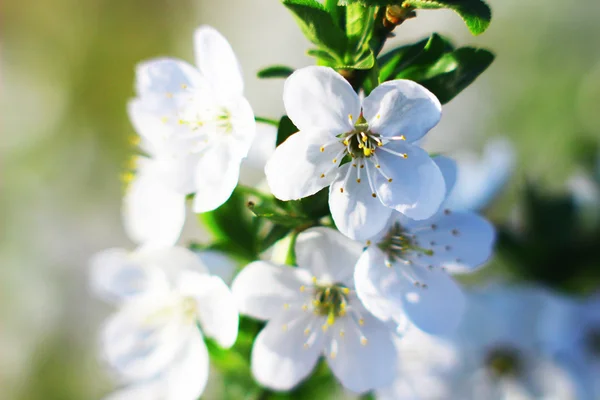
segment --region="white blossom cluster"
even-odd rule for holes
[[[124,197],[123,222],[130,237],[139,247],[131,252],[113,248],[97,254],[92,260],[92,285],[95,292],[118,307],[101,332],[102,357],[122,381],[123,389],[110,396],[111,400],[153,399],[196,400],[203,392],[209,377],[209,355],[204,338],[228,349],[236,343],[239,313],[264,322],[264,327],[254,340],[250,369],[258,384],[277,391],[291,390],[310,375],[319,360],[323,359],[344,388],[358,394],[376,390],[379,398],[491,399],[499,390],[521,390],[515,382],[522,378],[526,390],[540,390],[529,375],[530,359],[517,360],[515,354],[528,354],[534,345],[521,343],[532,335],[515,334],[507,320],[519,328],[518,317],[529,318],[519,304],[519,295],[503,296],[500,289],[466,294],[452,277],[456,274],[472,273],[490,258],[495,238],[494,226],[471,210],[481,207],[506,178],[512,165],[512,151],[505,144],[481,165],[494,165],[487,170],[476,167],[458,170],[454,161],[444,156],[430,156],[418,143],[441,120],[441,104],[429,90],[409,80],[386,81],[362,99],[342,76],[331,68],[316,66],[296,70],[286,81],[283,92],[285,111],[298,130],[274,150],[274,134],[257,135],[253,110],[244,96],[240,66],[228,42],[211,27],[199,27],[194,35],[196,66],[169,57],[141,63],[136,71],[136,97],[129,103],[129,116],[140,138],[136,169]],[[304,199],[329,186],[329,208],[335,226],[317,226],[302,231],[295,240],[295,267],[264,259],[242,267],[229,286],[230,277],[237,264],[222,253],[205,252],[198,254],[176,245],[185,220],[187,199],[191,197],[196,214],[214,210],[228,200],[242,175],[254,167],[245,161],[253,147],[269,160],[254,157],[254,166],[263,164],[267,184],[272,194],[282,201]],[[490,371],[512,377],[505,388]],[[515,303],[507,307],[498,298],[510,298]],[[477,170],[478,175],[464,178],[465,171]]]

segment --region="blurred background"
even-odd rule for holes
[[[114,246],[131,247],[119,222],[122,186],[119,176],[132,149],[128,139],[134,132],[127,119],[125,104],[133,94],[134,65],[141,60],[166,55],[192,60],[192,31],[200,24],[211,24],[229,39],[241,62],[246,80],[246,93],[258,116],[280,118],[282,80],[257,80],[255,73],[260,68],[276,63],[299,67],[312,63],[303,51],[309,47],[288,11],[276,0],[233,1],[183,0],[54,0],[42,2],[25,0],[4,2],[1,66],[2,82],[3,137],[0,148],[3,165],[1,209],[3,234],[0,243],[0,398],[8,400],[67,400],[98,399],[114,386],[96,358],[96,337],[99,325],[110,309],[87,293],[87,260],[95,251]],[[457,152],[468,150],[480,151],[489,137],[507,136],[516,147],[517,165],[510,183],[487,211],[494,222],[518,223],[524,188],[527,181],[548,193],[564,194],[568,190],[567,179],[585,168],[590,150],[600,139],[600,1],[579,0],[574,8],[558,0],[488,0],[495,14],[488,32],[472,38],[457,14],[443,11],[425,11],[396,29],[396,37],[388,45],[412,42],[435,31],[453,38],[458,45],[470,44],[490,48],[498,58],[478,80],[446,106],[441,124],[433,130],[427,144],[432,151]],[[485,270],[485,276],[507,274],[506,260],[498,259]],[[572,291],[589,290],[585,285],[555,283]],[[187,239],[199,233],[188,227]]]

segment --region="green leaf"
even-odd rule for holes
[[[280,120],[277,134],[277,138],[276,145],[278,146],[286,140],[290,136],[298,131],[298,129],[293,123],[287,116],[283,116]]]
[[[414,44],[403,46],[390,51],[379,58],[379,64],[381,65],[379,77],[382,82],[392,79],[397,79],[402,78],[401,71],[406,76],[412,76],[414,80],[414,75],[437,60],[444,54],[454,50],[454,46],[445,38],[435,33],[428,38],[420,41]]]
[[[347,53],[355,54],[360,51],[363,51],[364,46],[367,45],[372,35],[374,22],[374,7],[366,7],[358,3],[354,3],[346,6],[346,21],[345,25],[346,35],[348,39]]]
[[[435,94],[443,105],[448,102],[464,89],[470,85],[494,60],[494,54],[486,50],[468,47],[463,47],[445,55],[427,71],[427,78],[419,82]]]
[[[310,222],[310,220],[303,215],[299,215],[289,211],[273,203],[263,203],[257,204],[249,201],[248,207],[257,217],[261,217],[267,219],[275,224],[290,227],[295,227]]]
[[[405,0],[402,4],[403,7],[412,7],[418,9],[438,9],[445,8],[453,10],[461,16],[468,28],[473,35],[478,35],[484,32],[489,26],[491,19],[491,11],[488,5],[483,0]]]
[[[349,68],[362,70],[366,70],[372,68],[375,64],[375,58],[371,49],[367,49],[365,53],[361,57],[361,58],[354,62],[348,65],[337,67],[340,68]]]
[[[328,66],[334,68],[337,66],[341,65],[340,59],[331,54],[329,51],[321,49],[310,49],[306,51],[308,55],[317,58],[317,65],[322,66]]]
[[[468,86],[494,61],[494,55],[487,50],[468,47],[455,49],[449,40],[437,34],[433,34],[430,38],[418,42],[414,44],[401,47],[393,50],[380,57],[379,62],[381,66],[379,78],[381,82],[393,79],[409,79],[421,84],[433,92],[442,103],[446,103]]]
[[[283,0],[283,4],[293,13],[302,31],[308,40],[322,49],[326,49],[341,62],[342,58],[345,52],[347,42],[345,33],[338,24],[336,20],[322,4],[315,0]]]
[[[226,244],[226,251],[236,249],[236,253],[243,255],[247,258],[251,259],[256,258],[257,254],[256,250],[257,246],[256,240],[257,234],[256,227],[253,222],[252,215],[248,210],[246,204],[243,194],[240,190],[236,188],[229,199],[222,205],[214,211],[198,214],[198,218],[213,236],[214,240],[219,243]]]
[[[258,71],[257,76],[260,78],[286,78],[294,72],[293,68],[282,65],[274,65],[262,69]]]

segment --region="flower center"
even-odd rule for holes
[[[384,238],[377,244],[379,248],[387,254],[390,262],[396,261],[400,259],[404,259],[406,255],[412,252],[419,254],[430,256],[434,256],[434,250],[422,247],[417,243],[416,236],[410,233],[402,227],[400,223],[396,222],[390,229]]]
[[[372,131],[369,127],[368,123],[361,113],[352,130],[338,135],[334,138],[320,147],[320,152],[331,151],[331,145],[336,151],[332,160],[333,164],[340,166],[351,162],[351,166],[348,168],[339,191],[343,193],[353,175],[355,176],[356,183],[364,182],[369,185],[373,198],[378,197],[375,191],[376,179],[380,179],[379,175],[389,183],[393,180],[390,176],[391,171],[384,171],[381,165],[377,154],[379,150],[403,158],[407,158],[408,154],[395,151],[385,146],[389,141],[403,140],[407,140],[403,135],[392,137],[383,137],[379,134]],[[324,178],[328,172],[320,173],[320,178]],[[349,120],[353,123],[353,115],[348,115]],[[341,149],[337,146],[342,145]]]
[[[349,289],[341,284],[335,284],[326,286],[316,285],[314,289],[313,302],[314,310],[315,314],[322,316],[327,316],[327,321],[329,325],[332,325],[337,317],[343,317],[346,313],[346,308],[348,304],[348,299]]]
[[[198,309],[197,308],[197,303],[195,299],[191,297],[183,297],[180,304],[181,310],[185,320],[189,322],[196,322]]]
[[[354,130],[341,134],[342,143],[346,146],[346,154],[353,158],[358,158],[371,157],[377,148],[383,145],[383,142],[379,134],[371,132],[367,122],[361,114],[354,126]]]
[[[486,367],[489,372],[496,377],[500,378],[505,377],[515,377],[521,374],[523,366],[521,357],[518,350],[510,346],[499,346],[490,350],[487,354],[484,361]]]

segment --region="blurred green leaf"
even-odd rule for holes
[[[363,51],[366,44],[367,47],[373,31],[374,19],[374,7],[366,7],[358,3],[347,5],[346,10],[346,20],[345,25],[346,35],[348,40],[347,53],[353,55]]]
[[[480,74],[486,70],[493,61],[495,57],[492,53],[484,49],[480,49],[468,47],[463,47],[445,55],[427,71],[427,78],[419,82],[435,94],[443,105],[451,100],[464,89],[470,85]]]
[[[293,123],[287,116],[283,116],[280,120],[277,135],[276,145],[278,146],[286,140],[290,136],[298,131],[298,129]]]
[[[275,224],[290,227],[295,227],[306,223],[310,221],[309,219],[302,215],[297,215],[274,204],[256,204],[252,202],[248,202],[248,208],[258,217],[265,218],[274,223]]]
[[[402,46],[392,50],[379,57],[380,71],[379,77],[382,82],[392,79],[396,79],[405,75],[410,75],[415,76],[423,69],[435,62],[445,53],[455,50],[450,41],[434,32],[429,38],[420,41],[414,44]]]
[[[433,34],[430,38],[411,45],[401,47],[393,50],[380,57],[381,68],[380,73],[380,81],[395,79],[409,79],[421,84],[434,93],[443,104],[448,102],[474,81],[494,61],[494,55],[487,50],[468,47],[454,49],[449,40],[437,34]]]
[[[329,51],[322,49],[308,49],[307,54],[317,59],[317,65],[335,67],[341,64],[340,60],[336,56],[331,54]]]
[[[256,227],[253,223],[252,214],[248,211],[242,191],[236,188],[227,202],[226,202],[214,211],[198,214],[198,218],[213,236],[216,242],[227,244],[228,250],[236,250],[237,253],[251,259],[257,258],[257,245],[256,241],[257,233]]]
[[[412,7],[416,9],[438,9],[445,8],[450,9],[459,14],[472,34],[478,35],[484,32],[489,26],[491,19],[491,11],[488,5],[481,0],[405,0],[402,4],[403,7]]]
[[[282,65],[274,65],[262,69],[257,72],[257,76],[260,78],[286,78],[294,72],[294,69],[290,67]]]
[[[321,49],[325,49],[341,63],[345,51],[347,42],[345,33],[330,12],[322,4],[315,0],[283,0],[283,4],[293,13],[300,27],[306,38]]]

